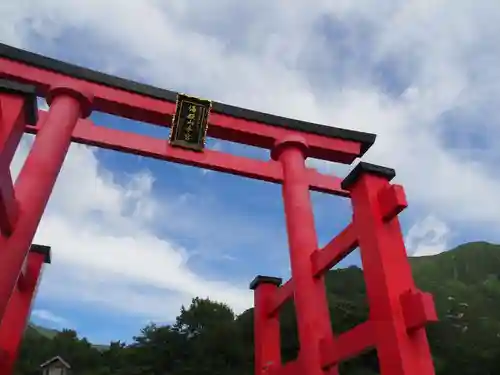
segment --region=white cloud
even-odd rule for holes
[[[247,288],[223,282],[206,280],[191,271],[186,263],[188,259],[186,251],[165,238],[159,238],[149,229],[150,220],[157,216],[154,210],[164,205],[152,197],[151,190],[153,180],[147,172],[139,172],[122,185],[116,183],[112,172],[100,167],[93,149],[80,145],[72,145],[55,188],[47,210],[35,238],[35,242],[52,245],[53,251],[53,262],[44,275],[39,294],[42,299],[77,302],[83,301],[156,320],[172,319],[178,313],[180,305],[188,303],[193,296],[209,297],[228,303],[240,312],[249,306],[252,298]],[[32,137],[24,137],[13,164],[13,175],[16,176],[29,149]]]
[[[495,172],[495,161],[499,161],[500,116],[497,110],[500,99],[500,5],[497,0],[485,0],[479,5],[466,0],[406,1],[400,0],[318,1],[313,8],[308,1],[256,1],[246,4],[221,0],[208,3],[184,0],[165,2],[146,0],[139,2],[80,0],[70,2],[59,0],[21,0],[0,5],[0,39],[5,42],[66,58],[78,52],[75,62],[85,61],[89,65],[165,87],[283,115],[377,133],[379,139],[364,159],[397,168],[399,182],[405,184],[410,204],[421,212],[433,213],[438,219],[427,218],[408,232],[408,247],[419,255],[443,250],[451,225],[488,227],[493,240],[498,239],[500,175]],[[160,296],[167,291],[178,304],[194,293],[225,300],[239,309],[250,304],[250,295],[242,289],[205,280],[186,267],[186,251],[151,232],[146,224],[155,217],[158,202],[151,198],[151,177],[146,171],[133,176],[124,184],[116,183],[112,172],[103,169],[91,149],[73,146],[49,210],[38,233],[39,239],[54,244],[56,261],[43,289],[55,288],[63,296],[75,284],[92,275],[87,294],[73,296],[123,309],[127,298],[135,299],[134,308],[147,315],[157,311],[164,315],[174,314]],[[345,174],[348,169],[310,160],[311,165]],[[392,91],[379,81],[382,69],[391,70]],[[86,47],[76,50],[68,34],[78,38]],[[146,285],[160,287],[160,293],[143,294]],[[172,225],[184,225],[191,217],[178,217]],[[65,273],[59,263],[67,266],[70,279],[61,285]]]
[[[68,320],[48,310],[42,309],[37,309],[32,311],[31,316],[35,318],[39,319],[47,323],[54,325],[58,327],[63,328],[67,327],[70,323]]]
[[[430,215],[413,225],[409,230],[406,237],[405,242],[408,254],[415,257],[434,255],[438,254],[449,249],[450,229],[445,223],[434,216]]]
[[[498,223],[497,209],[500,205],[500,198],[496,192],[500,185],[500,178],[492,173],[493,165],[457,148],[445,148],[450,133],[485,134],[498,134],[499,117],[493,116],[455,125],[440,121],[442,116],[452,111],[471,112],[492,100],[489,94],[500,91],[500,79],[494,79],[495,62],[500,62],[500,48],[486,48],[484,40],[495,41],[499,35],[500,6],[490,0],[485,7],[469,7],[465,1],[410,2],[388,1],[381,7],[380,2],[367,1],[339,6],[307,7],[305,2],[297,2],[285,8],[259,3],[252,7],[248,16],[239,20],[246,33],[237,35],[241,53],[231,53],[225,44],[230,37],[224,33],[207,34],[216,24],[205,20],[195,29],[185,29],[185,8],[174,6],[156,16],[147,28],[138,30],[125,24],[114,25],[111,40],[128,49],[133,56],[144,56],[145,47],[154,49],[156,55],[145,59],[151,68],[146,79],[174,87],[183,87],[188,82],[201,92],[213,92],[216,97],[234,103],[313,120],[323,121],[344,127],[375,132],[380,135],[377,142],[365,159],[396,167],[400,180],[406,184],[411,204],[435,208],[443,219],[479,222],[492,226]],[[370,45],[347,46],[374,50],[362,67],[368,70],[389,59],[393,59],[395,67],[402,72],[406,90],[402,97],[393,97],[369,80],[359,81],[354,77],[359,71],[347,71],[346,84],[340,89],[329,87],[321,100],[305,78],[315,64],[308,68],[300,65],[315,35],[314,24],[321,16],[340,21],[351,32],[357,28],[370,28],[373,33]],[[203,55],[203,69],[187,70],[195,60],[184,48],[184,44]],[[175,43],[164,43],[164,37],[156,40],[154,36],[165,29],[177,31]],[[168,55],[182,56],[166,69],[162,57]],[[482,147],[498,158],[498,148],[490,144]],[[132,39],[112,39],[119,33],[120,37],[132,31],[137,35]],[[190,10],[195,18],[208,10],[202,7]],[[254,12],[264,15],[260,21],[252,25]],[[229,18],[234,8],[220,9]],[[150,2],[144,11],[147,15],[156,2]],[[135,43],[138,38],[149,40],[151,44]],[[343,56],[332,60],[333,66],[339,65]],[[258,46],[254,44],[255,33],[260,37]],[[272,34],[263,36],[262,26]],[[334,69],[324,74],[336,75]],[[477,188],[481,186],[481,195],[477,196]],[[131,75],[140,74],[131,68]],[[470,143],[466,149],[477,147]],[[326,58],[320,54],[317,59]]]

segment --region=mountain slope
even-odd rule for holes
[[[30,322],[27,326],[27,331],[29,331],[29,334],[38,335],[45,338],[49,339],[53,339],[54,338],[59,334],[62,332],[56,329],[48,328]],[[103,351],[109,349],[109,345],[97,344],[91,344],[93,348],[98,349],[96,350]]]
[[[428,335],[438,375],[455,375],[500,374],[500,246],[482,242],[476,242],[459,246],[451,251],[434,256],[409,259],[417,285],[423,290],[433,293],[440,321],[428,327]],[[204,309],[188,312],[194,307],[183,309],[184,319],[190,318],[181,325],[197,327],[197,334],[193,339],[167,327],[148,327],[141,332],[132,346],[113,345],[100,356],[105,359],[106,366],[117,366],[129,374],[129,369],[136,368],[138,357],[141,369],[137,374],[151,374],[150,366],[167,366],[171,375],[204,374],[209,367],[213,373],[227,374],[240,373],[245,375],[252,373],[253,331],[253,309],[249,309],[234,320],[220,322],[221,318],[210,318],[207,314],[212,302],[207,302]],[[334,331],[339,334],[367,319],[368,314],[362,270],[355,266],[344,269],[331,271],[326,275],[327,295]],[[292,303],[286,303],[281,314],[283,360],[295,359],[298,351],[296,322]],[[377,355],[373,351],[341,365],[341,373],[352,375],[373,375],[378,373]],[[26,340],[20,363],[27,368],[45,358],[45,353],[35,360],[36,352],[44,348],[35,340],[31,343]],[[78,355],[66,346],[53,349],[56,354],[61,350],[68,350],[68,360],[72,363],[91,363],[79,359]],[[31,327],[29,331],[41,335],[39,330]],[[227,356],[232,356],[231,366],[227,366]],[[97,370],[91,373],[100,373],[101,365],[96,365]],[[109,370],[106,374],[123,374]],[[209,347],[212,351],[210,355],[205,354]],[[75,343],[75,348],[86,346]],[[203,325],[207,321],[211,321],[211,325]],[[231,337],[231,340],[217,338]]]
[[[474,375],[478,374],[477,364],[481,363],[484,368],[497,368],[500,375],[500,246],[483,242],[475,242],[462,245],[447,252],[433,256],[410,258],[413,274],[418,288],[433,293],[440,322],[428,326],[428,335],[438,374],[447,374]],[[337,333],[341,333],[368,319],[368,311],[362,270],[356,267],[350,267],[345,269],[330,271],[325,278],[333,330]],[[298,350],[297,333],[292,304],[288,303],[282,314],[282,345],[284,358],[291,359],[297,355]],[[363,368],[370,374],[379,371],[375,353],[371,352],[351,361],[344,367],[347,373]],[[240,318],[250,324],[253,311],[249,310]]]
[[[54,329],[43,327],[34,323],[30,322],[29,324],[28,322],[27,330],[32,330],[38,334],[44,337],[51,339],[55,337],[59,332],[59,331]]]

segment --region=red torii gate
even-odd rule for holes
[[[75,142],[209,169],[270,182],[282,184],[291,263],[292,279],[280,287],[281,279],[259,275],[250,285],[255,291],[255,375],[338,374],[338,363],[372,347],[377,349],[381,373],[385,375],[433,375],[434,369],[425,331],[426,324],[437,319],[432,298],[415,287],[407,257],[397,216],[407,205],[402,186],[389,184],[395,173],[392,169],[360,162],[344,180],[305,167],[305,159],[309,157],[347,164],[362,156],[375,141],[375,135],[304,122],[198,99],[86,69],[5,45],[0,44],[0,174],[2,178],[0,186],[0,265],[0,374],[10,375],[28,316],[43,262],[50,260],[50,248],[31,244],[71,142]],[[370,320],[340,335],[333,335],[327,306],[323,274],[358,246],[360,247],[370,309]],[[353,221],[323,249],[318,249],[309,190],[352,198]],[[173,126],[170,141],[97,126],[88,117],[94,110],[166,127]],[[300,347],[298,359],[285,365],[281,363],[278,309],[292,295],[296,308]],[[206,134],[211,137],[271,150],[271,160],[265,162],[203,148]],[[14,184],[8,168],[24,131],[36,135],[32,148]],[[50,107],[49,112],[37,111],[36,96],[45,97]]]

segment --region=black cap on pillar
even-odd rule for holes
[[[254,278],[254,280],[250,283],[249,287],[251,290],[255,290],[260,284],[270,284],[278,286],[280,286],[282,282],[282,279],[277,277],[265,276],[259,275]]]
[[[36,244],[32,244],[30,248],[30,252],[32,252],[40,254],[45,256],[44,263],[50,264],[51,262],[51,247],[49,246]]]
[[[359,162],[356,166],[344,179],[341,184],[341,188],[345,190],[349,190],[352,185],[357,182],[360,177],[365,173],[372,174],[385,178],[389,181],[393,179],[396,174],[394,169],[374,164],[363,162]]]
[[[35,86],[21,83],[14,81],[4,79],[0,79],[0,92],[7,93],[24,97],[25,100],[24,105],[24,110],[25,122],[29,125],[36,125],[38,117],[38,112],[36,90]]]

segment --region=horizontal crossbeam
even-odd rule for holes
[[[273,299],[269,303],[269,308],[268,315],[274,315],[278,313],[282,305],[289,299],[293,296],[293,282],[291,278],[287,282],[277,289]]]
[[[153,124],[169,127],[175,110],[175,101],[177,93],[138,83],[69,64],[5,45],[0,43],[0,77],[23,81],[36,86],[39,95],[46,96],[50,86],[63,80],[75,82],[93,94],[95,98],[93,105],[95,110]],[[269,149],[273,147],[276,141],[294,134],[300,134],[310,147],[309,156],[314,158],[350,164],[358,157],[362,156],[375,140],[375,135],[306,122],[272,115],[218,103],[213,103],[213,112],[209,119],[208,136],[228,141]]]
[[[374,327],[372,322],[368,321],[362,323],[347,331],[337,336],[334,342],[327,343],[325,340],[320,343],[321,361],[321,366],[325,370],[339,364],[340,362],[348,360],[355,357],[364,352],[371,349],[376,346]],[[269,375],[290,375],[302,373],[300,367],[300,362],[297,360],[292,360],[280,366],[275,364],[270,367]]]
[[[357,236],[357,232],[353,224],[351,223],[328,243],[323,249],[317,250],[311,255],[311,259],[313,270],[313,275],[317,277],[319,276],[336,265],[358,247]]]
[[[337,264],[354,250],[358,246],[357,239],[357,233],[353,224],[351,223],[345,228],[326,245],[322,249],[314,251],[311,256],[311,264],[314,276],[318,277],[322,275]],[[273,315],[277,314],[282,305],[293,296],[293,280],[290,279],[277,289],[274,297],[269,304],[268,314]]]
[[[372,321],[366,321],[343,333],[336,337],[335,341],[332,343],[328,343],[323,341],[320,347],[322,359],[322,367],[327,368],[331,367],[356,356],[372,348],[376,345],[374,327]]]
[[[169,146],[166,140],[95,125],[90,119],[79,120],[72,136],[72,142],[123,152],[134,154],[146,157],[188,165],[274,183],[282,183],[283,177],[280,163],[272,161],[266,162],[207,149],[203,153],[199,153]],[[324,175],[313,169],[308,170],[311,190],[341,196],[348,196],[348,192],[340,188],[341,179],[337,177]],[[40,120],[36,126],[26,126],[26,132],[36,135],[48,112],[39,111]]]

